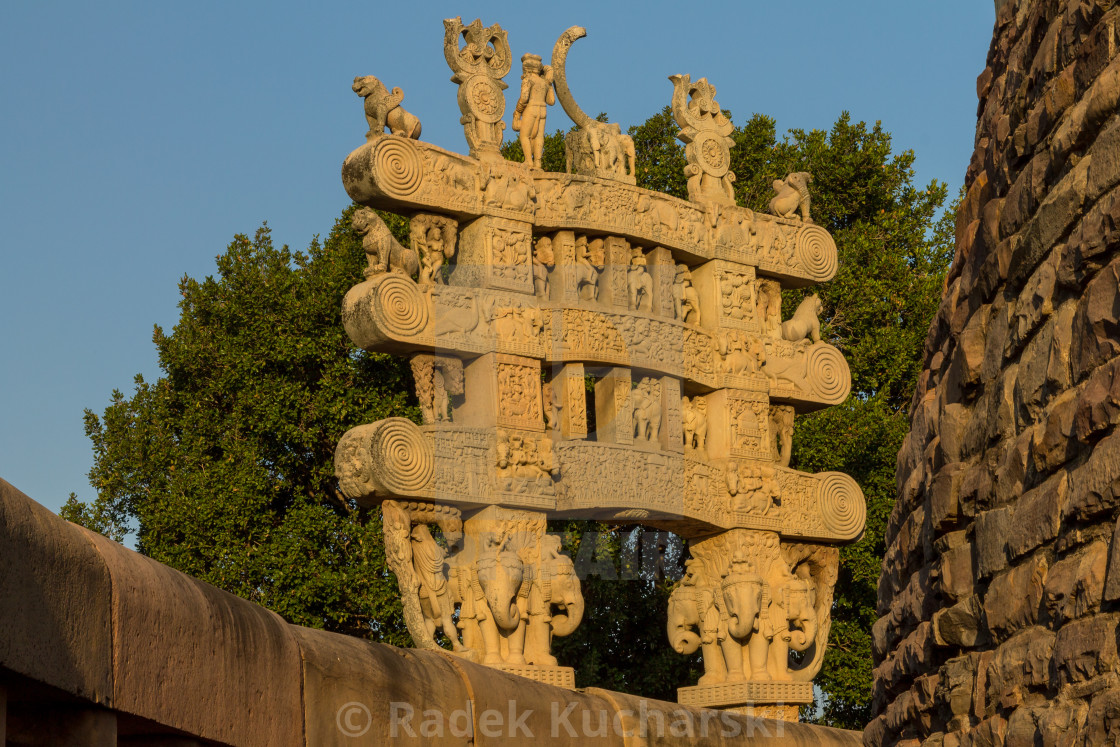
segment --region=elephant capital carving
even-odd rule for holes
[[[547,535],[542,539],[540,552],[541,556],[539,565],[535,568],[528,599],[528,618],[526,634],[525,655],[527,662],[540,666],[557,666],[557,659],[550,654],[552,636],[566,636],[572,633],[581,622],[585,609],[585,604],[572,559],[560,553],[560,540],[557,536]]]

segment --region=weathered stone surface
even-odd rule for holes
[[[1036,548],[1057,536],[1067,492],[1068,484],[1066,473],[1062,472],[1054,475],[1041,485],[1026,493],[1014,504],[1007,547],[1011,558],[1016,558]]]
[[[951,607],[939,610],[934,614],[933,623],[936,645],[943,646],[970,648],[986,642],[986,628],[979,599],[975,594]]]
[[[278,615],[137,554],[92,532],[91,539],[112,575],[114,707],[216,741],[233,744],[281,746],[302,744],[301,735],[292,733],[288,726],[301,720],[299,651],[288,626]]]
[[[994,577],[984,598],[984,609],[989,631],[996,639],[1002,639],[1035,622],[1042,599],[1048,566],[1044,555],[1035,555],[1016,566]]]
[[[1091,279],[1086,287],[1073,322],[1073,334],[1071,344],[1071,358],[1074,380],[1079,380],[1096,368],[1120,353],[1120,259],[1116,259]]]
[[[1068,501],[1063,512],[1063,517],[1084,520],[1096,517],[1111,510],[1117,505],[1118,499],[1116,492],[1120,478],[1120,433],[1114,432],[1097,443],[1089,455],[1088,460],[1071,471]]]
[[[930,509],[929,514],[932,527],[936,532],[943,532],[957,523],[961,519],[960,494],[960,485],[962,473],[967,466],[959,462],[954,462],[943,468],[934,479],[930,493]]]
[[[986,675],[986,708],[1012,708],[1022,701],[1027,690],[1046,686],[1049,681],[1050,662],[1055,643],[1055,633],[1035,626],[1020,632],[1002,644],[989,664]]]
[[[1113,745],[1120,741],[1120,688],[1115,688],[1099,694],[1094,697],[1087,713],[1081,718],[1084,725],[1081,730],[1084,735],[1084,745]]]
[[[939,577],[940,591],[949,598],[954,600],[961,599],[971,594],[975,586],[973,563],[973,546],[969,544],[947,549],[941,554],[939,566]]]
[[[1115,670],[1120,660],[1117,655],[1117,635],[1120,613],[1108,613],[1069,622],[1059,630],[1054,644],[1053,661],[1058,686],[1081,682]]]
[[[1115,359],[1109,363],[1095,370],[1090,376],[1078,393],[1073,418],[1071,435],[1079,442],[1086,443],[1097,434],[1105,431],[1120,422],[1120,359]]]
[[[974,522],[976,571],[981,578],[985,578],[1005,568],[1007,564],[1007,540],[1010,532],[1011,518],[1011,508],[1007,506],[978,514]]]
[[[1062,392],[1052,404],[1041,429],[1035,432],[1035,440],[1032,446],[1032,454],[1036,471],[1046,473],[1063,464],[1077,453],[1077,445],[1071,438],[1077,404],[1075,391]]]
[[[112,595],[109,571],[90,540],[91,532],[63,521],[4,481],[0,482],[0,666],[31,677],[71,694],[110,706],[113,701]]]
[[[1109,555],[1105,583],[1103,591],[1103,599],[1110,601],[1120,600],[1120,519],[1117,519],[1109,546]]]
[[[1107,544],[1103,541],[1096,541],[1075,553],[1054,563],[1048,572],[1045,590],[1045,607],[1053,625],[1061,625],[1068,620],[1081,617],[1099,608],[1103,592],[1108,555]]]

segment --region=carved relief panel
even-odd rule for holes
[[[477,219],[462,229],[459,246],[457,264],[450,281],[457,285],[503,289],[529,294],[534,292],[531,224],[500,218],[487,216]]]

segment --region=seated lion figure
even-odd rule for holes
[[[366,136],[368,141],[383,134],[386,127],[390,128],[390,133],[418,140],[421,132],[421,124],[418,118],[399,105],[403,99],[403,90],[396,86],[390,93],[377,77],[371,75],[355,77],[352,89],[355,93],[365,99],[364,109],[370,128]]]
[[[820,342],[820,323],[818,317],[822,307],[822,303],[818,295],[814,293],[803,300],[798,307],[791,319],[782,323],[781,328],[783,339],[793,342],[807,342],[810,338],[813,343]]]

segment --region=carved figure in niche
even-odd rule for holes
[[[383,135],[387,126],[392,134],[418,140],[421,132],[421,124],[418,118],[405,110],[400,104],[404,95],[402,89],[398,87],[393,88],[391,94],[374,75],[355,77],[352,88],[355,93],[364,99],[364,108],[369,128],[366,137],[367,141]]]
[[[410,278],[416,274],[419,268],[419,261],[416,251],[402,246],[392,235],[388,227],[374,211],[368,208],[360,208],[353,213],[351,224],[355,231],[363,237],[362,242],[369,266],[363,271],[366,277],[389,271],[402,273]]]
[[[532,492],[549,494],[553,492],[553,474],[557,468],[553,451],[551,437],[547,433],[542,437],[497,429],[496,452],[498,488],[504,492],[517,493],[527,493]]]
[[[557,660],[550,653],[552,636],[565,636],[571,634],[582,620],[585,605],[572,559],[561,553],[560,537],[546,533],[540,540],[538,565],[531,567],[531,584],[527,601],[527,627],[524,653],[528,663],[540,666],[557,666]]]
[[[769,204],[770,211],[775,215],[785,218],[792,218],[800,208],[803,223],[812,223],[810,216],[810,197],[807,185],[812,181],[812,175],[807,172],[790,173],[784,180],[775,180],[771,186],[776,194]]]
[[[707,409],[707,403],[705,397],[697,396],[690,400],[687,396],[682,398],[682,426],[684,438],[684,443],[686,450],[694,449],[698,451],[706,451],[706,438],[708,426]]]
[[[661,384],[652,378],[646,377],[639,382],[634,391],[633,411],[634,429],[634,436],[637,442],[657,443],[659,438],[661,415]]]
[[[686,157],[688,161],[685,170],[690,201],[698,202],[713,202],[734,206],[735,200],[732,184],[736,177],[730,170],[730,148],[735,143],[730,134],[734,128],[715,100],[716,89],[704,77],[692,83],[689,75],[672,75],[669,79],[673,84],[672,110],[674,118],[681,129],[677,137],[686,144]]]
[[[821,299],[815,293],[802,300],[790,321],[783,322],[781,327],[783,340],[808,344],[810,340],[814,343],[820,342],[820,323],[818,317],[822,307]]]
[[[767,279],[760,279],[756,281],[757,287],[756,296],[757,304],[756,317],[762,325],[763,333],[771,337],[782,338],[781,307],[782,301],[780,284],[775,281]]]
[[[413,526],[411,533],[413,565],[419,582],[419,594],[421,608],[424,614],[429,635],[434,636],[436,630],[441,629],[452,645],[453,650],[459,651],[463,650],[453,618],[454,607],[445,573],[445,552],[432,537],[427,526],[423,524]]]
[[[542,384],[542,395],[544,410],[545,427],[546,431],[551,431],[558,428],[559,418],[559,407],[554,393],[553,382],[549,381]]]
[[[653,282],[647,268],[648,261],[640,248],[635,246],[632,250],[631,262],[628,272],[627,278],[629,309],[644,312],[652,312]]]
[[[715,603],[718,591],[707,578],[699,559],[690,558],[685,561],[685,574],[668,599],[667,632],[673,649],[682,654],[693,654],[699,647],[702,651],[705,673],[699,679],[699,685],[715,684],[726,679],[726,670],[719,644],[720,640],[721,614]]]
[[[780,489],[773,466],[742,464],[737,468],[730,464],[727,471],[728,490],[732,497],[731,506],[732,510],[763,516],[769,515],[771,507],[775,506],[780,496]]]
[[[524,162],[531,168],[541,168],[541,159],[544,141],[547,106],[555,104],[555,96],[552,85],[553,81],[553,68],[548,65],[543,65],[539,55],[527,53],[522,56],[523,71],[521,93],[514,111],[513,129],[519,133],[519,138],[524,154]]]
[[[508,73],[512,64],[512,57],[505,31],[497,24],[484,28],[478,18],[468,26],[463,24],[460,17],[445,20],[444,52],[446,61],[453,72],[452,81],[459,85],[457,98],[462,115],[461,120],[472,157],[493,161],[503,160],[499,149],[505,124],[503,118],[505,103],[503,91],[508,87],[501,79]]]
[[[419,285],[446,284],[442,269],[445,260],[449,260],[454,256],[457,226],[454,220],[440,216],[420,214],[413,217],[410,223],[410,229],[413,249],[419,253],[419,270],[418,281]]]
[[[582,300],[598,301],[599,291],[599,271],[604,267],[604,260],[601,238],[589,242],[585,236],[577,236],[576,241],[575,254],[576,258],[574,277],[578,297]],[[597,253],[598,257],[593,256]]]
[[[673,293],[675,318],[686,323],[700,325],[700,305],[699,296],[692,282],[691,274],[688,267],[683,264],[679,264],[676,269]]]
[[[555,260],[551,239],[545,235],[537,239],[533,255],[533,279],[535,295],[547,298],[549,294],[549,270],[553,267]]]
[[[794,425],[795,411],[793,407],[780,405],[770,405],[770,430],[774,440],[772,444],[772,460],[784,467],[788,467],[790,462],[792,447],[792,438]]]
[[[415,354],[410,361],[416,387],[416,391],[424,424],[428,425],[440,422],[450,422],[449,407],[449,395],[461,396],[464,392],[464,373],[462,363],[457,357],[438,357],[427,354]]]

